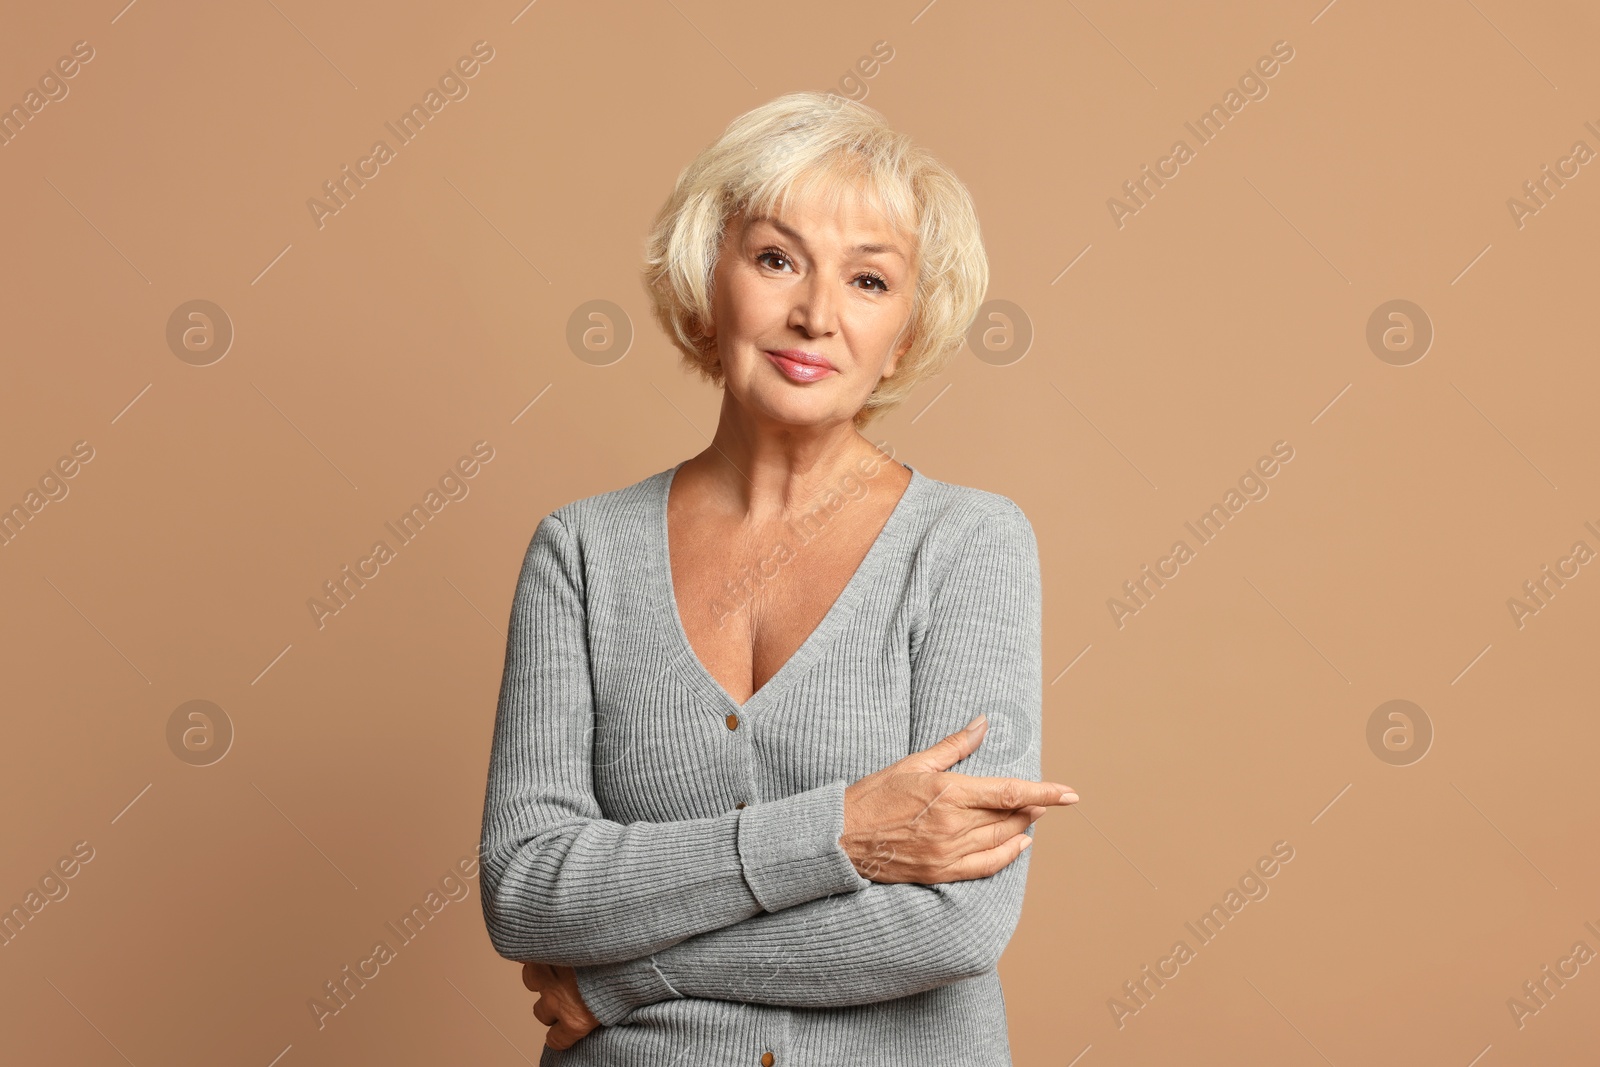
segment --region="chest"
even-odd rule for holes
[[[905,533],[879,540],[896,501],[852,500],[826,523],[744,529],[681,519],[662,493],[658,510],[630,540],[628,552],[585,571],[594,716],[591,759],[596,797],[607,817],[627,822],[699,817],[837,780],[853,781],[910,752],[913,654],[926,615],[917,541]]]
[[[625,823],[703,817],[731,810],[737,805],[791,795],[837,779],[854,782],[911,752],[914,669],[912,650],[920,623],[916,612],[890,595],[899,582],[888,580],[855,590],[862,594],[830,618],[830,629],[784,662],[788,669],[768,680],[745,700],[735,700],[733,670],[718,677],[694,656],[665,613],[665,600],[653,606],[604,596],[620,607],[591,636],[593,719],[590,760],[595,795],[606,817]],[[750,650],[746,646],[743,670],[750,670]]]
[[[674,530],[670,545],[672,578],[680,621],[698,659],[734,701],[742,704],[773,678],[820,625],[838,601],[871,548],[875,525],[841,521],[829,528],[804,530],[787,523],[750,529],[689,521]]]
[[[748,803],[786,796],[838,779],[852,782],[910,753],[912,732],[913,647],[921,624],[919,610],[894,595],[907,584],[894,573],[865,584],[836,573],[835,581],[847,590],[834,611],[811,591],[766,589],[764,602],[805,606],[808,632],[769,626],[753,639],[730,619],[719,629],[714,618],[678,633],[664,584],[592,580],[590,648],[593,712],[590,759],[595,796],[605,817],[624,823],[709,817]],[[685,609],[680,616],[691,624],[699,613]]]

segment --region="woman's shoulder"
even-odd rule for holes
[[[574,536],[582,540],[611,537],[627,540],[649,530],[652,520],[658,518],[660,495],[675,467],[660,471],[628,484],[576,499],[555,509],[550,515]]]
[[[917,528],[911,537],[911,554],[933,576],[934,585],[942,584],[942,577],[978,561],[990,561],[1019,573],[1036,573],[1039,565],[1038,541],[1029,518],[1012,498],[999,492],[941,480],[916,472],[921,481]]]
[[[923,483],[923,515],[927,527],[970,534],[977,528],[1003,526],[1027,528],[1031,533],[1031,524],[1022,508],[1010,497],[996,491],[940,480],[916,469],[916,475]]]
[[[914,536],[911,553],[913,568],[922,572],[931,596],[937,600],[946,588],[969,589],[1007,590],[1020,596],[1038,589],[1041,579],[1039,546],[1031,522],[1014,499],[1000,492],[922,476],[920,528]]]

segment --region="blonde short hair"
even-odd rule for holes
[[[909,328],[913,341],[891,376],[880,383],[854,418],[858,429],[904,400],[917,385],[938,373],[961,346],[988,288],[988,267],[976,213],[968,190],[945,165],[892,128],[876,109],[829,92],[804,91],[781,96],[738,117],[683,170],[648,235],[643,276],[656,319],[690,367],[719,387],[724,380],[714,341],[703,330],[711,320],[712,280],[727,223],[739,214],[781,214],[794,192],[819,184],[839,193],[844,182],[871,198],[893,228],[915,240],[913,258],[917,275]]]

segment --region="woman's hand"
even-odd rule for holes
[[[546,1046],[564,1051],[600,1025],[585,1005],[577,985],[575,971],[569,967],[532,961],[524,963],[523,978],[525,987],[541,996],[532,1009],[535,1017],[550,1028],[546,1036]]]
[[[989,877],[1016,859],[1032,840],[1024,831],[1051,806],[1070,804],[1080,799],[1069,786],[1013,778],[970,776],[945,770],[977,749],[987,729],[987,718],[980,716],[971,726],[850,785],[845,791],[845,832],[839,840],[860,875],[876,882],[932,884]]]

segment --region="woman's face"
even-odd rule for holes
[[[814,194],[795,198],[783,218],[735,218],[729,222],[714,273],[711,336],[715,339],[727,393],[749,412],[789,425],[819,425],[851,420],[883,377],[889,376],[911,344],[910,315],[915,282],[913,245],[847,184],[837,201]]]

